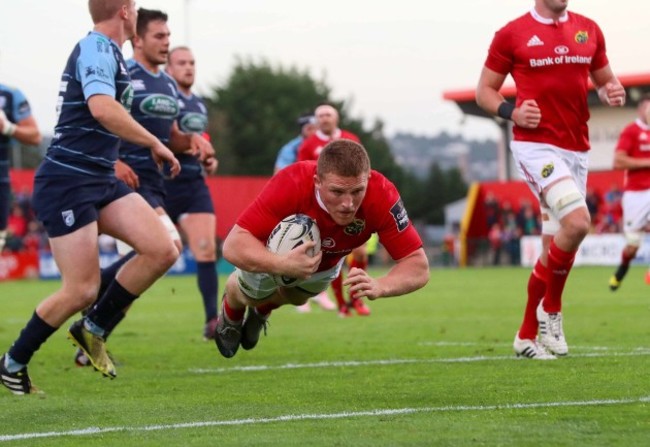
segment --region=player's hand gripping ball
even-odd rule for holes
[[[311,241],[317,242],[315,246],[307,252],[310,256],[314,256],[321,250],[321,245],[320,232],[315,220],[308,216],[303,214],[294,214],[283,219],[273,230],[269,236],[266,244],[269,251],[279,254],[285,254],[306,242]],[[271,275],[278,286],[285,287],[291,287],[295,285],[296,279],[280,275]]]

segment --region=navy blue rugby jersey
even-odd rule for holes
[[[58,119],[54,131],[54,137],[37,175],[68,175],[73,174],[97,176],[114,176],[114,163],[117,161],[120,139],[105,128],[92,116],[86,101],[93,95],[101,94],[113,97],[129,111],[133,100],[133,91],[125,61],[117,44],[106,36],[93,30],[75,46],[68,60],[61,78],[57,106]]]
[[[0,83],[0,110],[2,110],[9,121],[13,123],[17,123],[31,116],[31,109],[29,103],[23,93],[18,89]],[[0,183],[9,183],[9,152],[11,137],[0,134]]]
[[[179,91],[178,103],[180,110],[177,120],[180,130],[186,133],[193,133],[202,134],[207,131],[208,125],[208,119],[207,108],[201,98],[192,93],[188,97]],[[181,172],[174,180],[188,180],[203,176],[203,169],[197,157],[189,154],[175,154],[182,167]]]
[[[133,104],[131,112],[134,119],[160,140],[163,144],[168,145],[174,120],[179,115],[178,92],[176,81],[160,69],[157,73],[150,72],[135,60],[129,59],[127,64],[133,87],[134,93]],[[149,148],[136,145],[123,141],[119,153],[119,158],[125,162],[138,174],[141,186],[162,186],[162,175],[154,161]]]

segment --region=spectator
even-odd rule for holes
[[[490,228],[488,235],[492,260],[492,265],[496,266],[501,264],[501,255],[503,235],[500,224],[498,222],[494,222]]]

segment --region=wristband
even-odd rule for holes
[[[7,120],[4,121],[4,126],[2,132],[3,135],[10,137],[15,133],[17,126],[13,123]]]
[[[506,101],[503,101],[499,106],[497,111],[497,115],[503,119],[512,120],[512,115],[514,111],[515,107],[516,106]]]

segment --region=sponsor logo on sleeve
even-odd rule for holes
[[[395,221],[398,231],[401,232],[407,228],[409,224],[409,220],[407,212],[404,206],[403,202],[400,198],[390,209],[390,213]]]
[[[18,105],[18,110],[19,114],[23,115],[27,114],[31,111],[29,102],[25,100]]]

